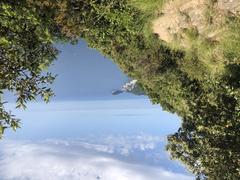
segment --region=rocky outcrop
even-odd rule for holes
[[[113,96],[114,95],[118,95],[125,92],[130,93],[137,95],[143,95],[145,94],[143,90],[139,85],[137,81],[138,80],[133,79],[135,80],[130,80],[132,81],[128,82],[125,84],[123,86],[120,90],[116,90],[112,91]]]
[[[240,1],[238,0],[218,0],[217,3],[217,7],[222,10],[231,12],[232,13],[236,15],[240,15]]]
[[[206,38],[210,38],[218,41],[219,35],[225,30],[223,25],[226,17],[231,15],[240,16],[240,0],[172,0],[165,4],[162,10],[161,16],[153,22],[153,29],[154,33],[158,34],[160,39],[164,41],[169,43],[178,41],[181,46],[188,46],[188,42],[186,42],[186,30],[195,31],[192,33],[197,33],[201,35]]]

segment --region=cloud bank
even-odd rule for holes
[[[85,142],[83,140],[67,141],[50,140],[38,143],[7,141],[0,146],[0,177],[4,180],[95,180],[99,179],[104,180],[176,180],[189,180],[193,179],[192,177],[187,175],[170,171],[160,167],[152,166],[142,163],[134,163],[129,160],[122,160],[111,155],[116,155],[127,157],[126,159],[132,159],[131,153],[137,151],[145,151],[152,150],[160,140],[159,138],[149,136],[123,137],[116,141],[113,136],[102,138],[101,143]]]

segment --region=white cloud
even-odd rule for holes
[[[39,143],[22,142],[6,141],[2,146],[0,152],[0,177],[4,180],[86,180],[94,180],[98,179],[105,180],[176,180],[174,179],[183,180],[189,180],[194,178],[183,174],[171,172],[164,169],[142,164],[138,164],[120,160],[111,155],[118,151],[118,147],[122,147],[122,155],[128,157],[130,152],[137,149],[141,151],[153,148],[157,144],[153,142],[158,142],[156,137],[142,136],[123,138],[118,141],[111,136],[102,139],[102,144],[87,143],[80,141],[47,141]],[[148,140],[149,143],[144,143],[144,140]],[[136,139],[140,140],[137,143]]]
[[[125,136],[119,135],[111,136],[113,135],[96,137],[89,138],[89,137],[73,141],[68,141],[50,140],[46,141],[46,142],[54,144],[60,144],[68,146],[80,146],[81,148],[98,151],[99,152],[103,152],[113,154],[117,154],[127,156],[136,151],[143,151],[141,152],[154,150],[159,144],[163,144],[164,140],[162,137],[158,136],[154,136],[143,134],[138,134],[140,135]]]

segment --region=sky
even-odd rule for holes
[[[80,41],[77,45],[58,45],[58,47],[61,51],[60,55],[57,61],[50,67],[50,71],[54,74],[57,74],[58,76],[54,84],[53,89],[56,94],[55,100],[70,100],[83,99],[87,100],[92,99],[105,99],[132,98],[136,98],[136,96],[132,96],[128,94],[124,94],[120,96],[113,97],[111,94],[112,90],[121,88],[124,83],[128,82],[129,78],[124,74],[121,71],[112,61],[103,56],[95,50],[88,48],[84,41]]]
[[[6,109],[10,109],[15,115],[21,119],[21,128],[14,132],[8,130],[5,135],[4,140],[0,142],[0,180],[94,180],[98,179],[105,180],[154,180],[158,179],[165,180],[189,180],[193,178],[179,162],[171,161],[169,155],[165,150],[166,141],[167,135],[176,132],[180,125],[180,121],[177,116],[163,111],[159,105],[153,105],[146,96],[137,96],[130,94],[121,94],[117,96],[113,96],[110,92],[114,89],[119,89],[129,78],[121,72],[119,68],[108,59],[104,57],[95,50],[87,47],[86,43],[82,41],[75,45],[58,45],[58,48],[62,51],[54,65],[49,68],[49,71],[58,75],[56,80],[52,87],[56,95],[49,104],[38,102],[29,103],[27,111],[15,110],[14,105],[10,100]],[[11,95],[7,94],[4,99],[11,100]]]

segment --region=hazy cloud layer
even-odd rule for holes
[[[105,180],[155,180],[159,179],[164,180],[189,180],[193,178],[184,174],[176,173],[172,172],[161,167],[151,166],[144,163],[135,163],[138,161],[130,160],[136,158],[138,153],[142,151],[141,157],[144,153],[143,152],[152,151],[162,142],[162,138],[158,137],[143,135],[136,136],[129,136],[125,137],[121,136],[111,136],[95,138],[85,142],[84,139],[68,141],[50,140],[38,143],[24,142],[7,141],[0,146],[0,177],[4,180],[88,180],[94,180],[98,179]],[[125,159],[121,160],[120,156],[125,157]],[[136,157],[133,156],[134,153]]]

